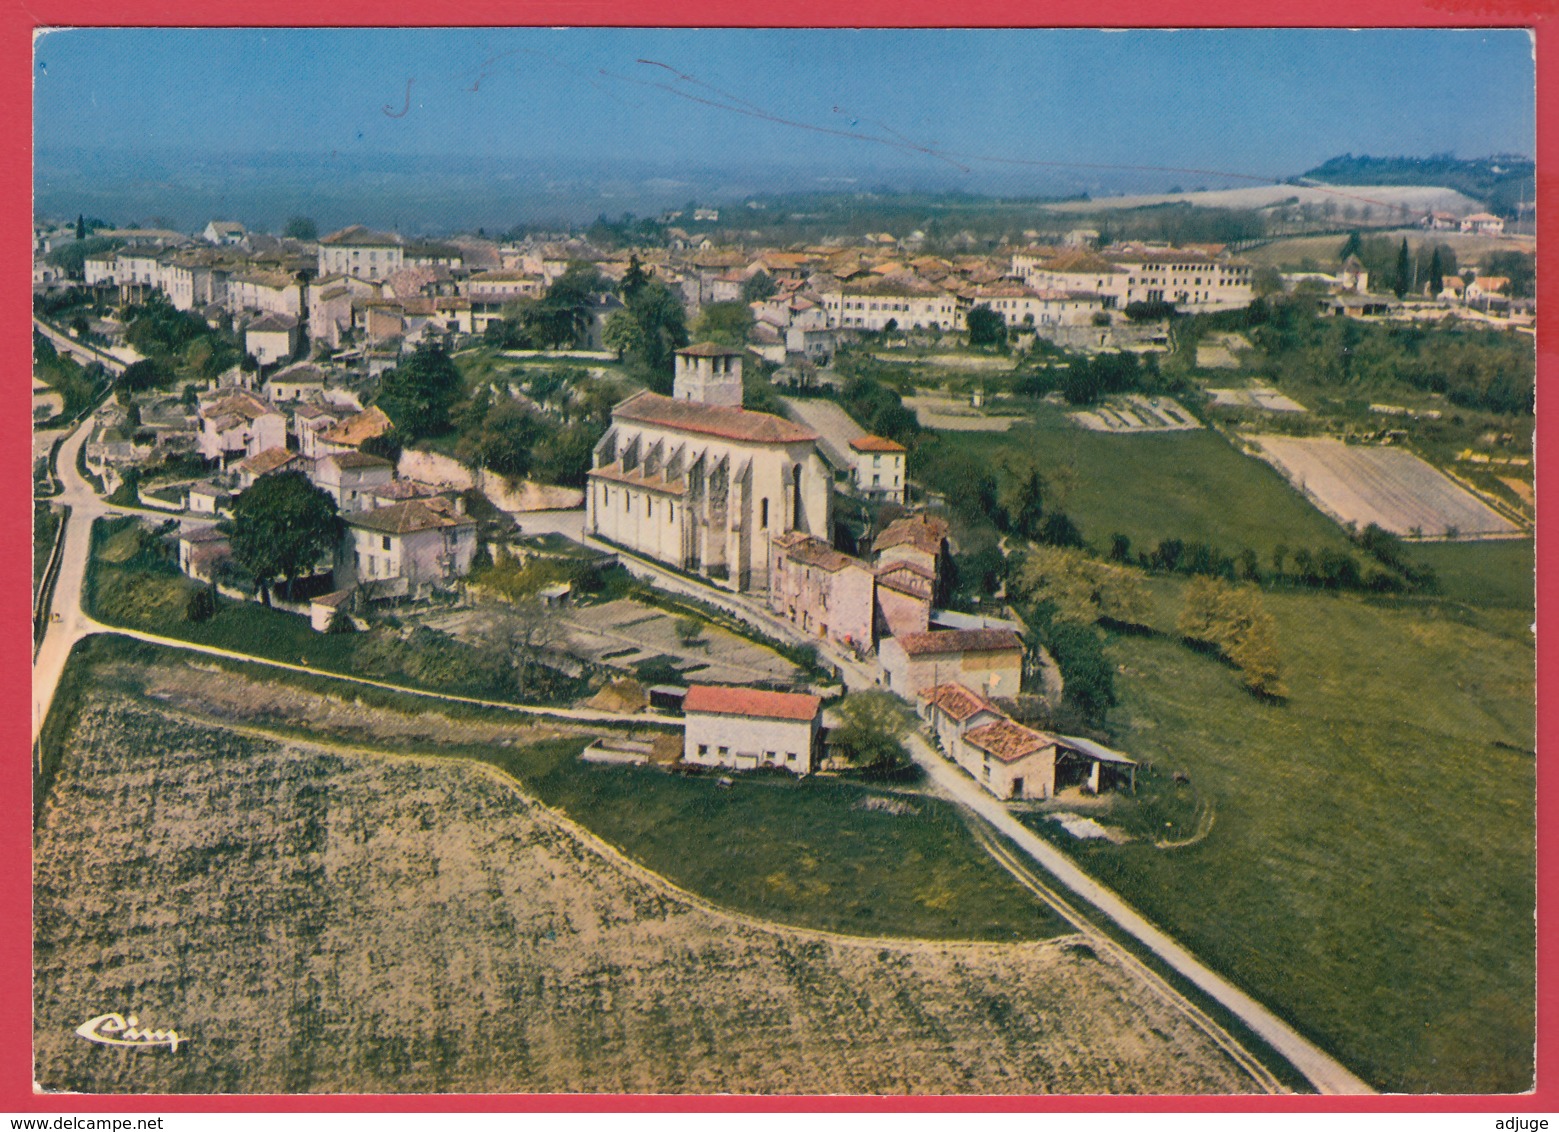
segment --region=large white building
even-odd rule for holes
[[[898,275],[841,283],[837,281],[820,287],[819,296],[831,326],[878,331],[887,329],[890,321],[895,329],[959,329],[963,324],[957,296],[942,288],[905,275]]]
[[[831,538],[832,474],[817,450],[817,434],[783,418],[758,412],[641,392],[615,406],[611,426],[596,448],[586,496],[586,532],[641,555],[705,577],[736,591],[768,587],[769,537],[796,530],[827,540]]]
[[[404,243],[398,235],[373,231],[361,225],[354,225],[321,238],[318,251],[320,276],[337,274],[372,280],[382,280],[402,268],[404,261]]]
[[[1167,302],[1182,310],[1220,310],[1248,306],[1253,297],[1250,264],[1223,254],[1199,249],[1143,246],[1126,246],[1098,252],[1078,248],[1056,255],[1051,248],[1014,252],[1011,272],[1036,291],[1077,292],[1099,294],[1104,308],[1121,308],[1137,302]]]
[[[816,765],[821,724],[821,699],[815,695],[777,692],[739,687],[692,685],[684,699],[684,761],[696,765],[752,770],[763,766],[780,767],[797,774],[811,773]]]

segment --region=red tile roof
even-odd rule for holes
[[[901,453],[906,451],[905,447],[889,439],[872,435],[866,435],[850,441],[850,447],[861,452],[890,453]]]
[[[613,409],[613,418],[650,424],[690,432],[712,435],[728,439],[781,444],[815,441],[818,434],[782,418],[765,413],[671,398],[645,391],[628,398]]]
[[[950,682],[921,690],[917,695],[958,722],[963,722],[984,710],[999,715],[1000,711],[986,699],[963,685],[955,682]]]
[[[798,564],[817,567],[829,573],[834,573],[851,566],[864,570],[870,570],[865,562],[834,549],[821,539],[799,532],[790,532],[772,539],[774,546],[784,551]]]
[[[476,525],[473,519],[454,512],[453,506],[436,498],[427,500],[419,499],[392,504],[369,511],[356,513],[345,517],[347,525],[394,535],[400,535],[438,528],[454,528]]]
[[[821,698],[815,695],[777,692],[741,687],[701,685],[693,685],[689,689],[683,703],[684,713],[731,715],[810,722],[816,718],[821,710]]]
[[[1057,743],[1054,737],[1030,729],[1007,719],[1002,719],[965,732],[962,737],[965,742],[979,750],[985,751],[1003,762],[1012,762]]]
[[[909,656],[936,655],[949,653],[1023,651],[1022,639],[1015,633],[1004,629],[970,629],[966,630],[948,630],[911,634],[894,638]]]
[[[241,473],[262,476],[278,470],[299,459],[298,454],[281,447],[273,447],[247,457],[235,465],[235,469]]]
[[[898,519],[888,525],[874,541],[873,550],[877,552],[903,544],[909,544],[926,553],[936,555],[940,553],[949,531],[948,523],[942,519],[922,512]]]

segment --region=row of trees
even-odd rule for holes
[[[1286,694],[1277,647],[1274,621],[1265,608],[1258,590],[1249,586],[1235,586],[1220,578],[1197,577],[1188,584],[1185,594],[1185,604],[1176,622],[1176,631],[1188,640],[1215,650],[1237,668],[1246,687],[1258,695],[1276,697]]]

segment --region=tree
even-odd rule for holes
[[[1252,290],[1254,296],[1262,298],[1283,293],[1284,287],[1281,272],[1275,267],[1271,265],[1263,265],[1255,269],[1252,276]]]
[[[1028,551],[1013,571],[1009,585],[1012,592],[1021,602],[1051,605],[1053,621],[1091,624],[1103,618],[1120,623],[1142,623],[1149,610],[1138,573],[1125,567],[1097,560],[1077,549],[1037,545]]]
[[[295,215],[287,220],[282,233],[284,237],[305,241],[311,241],[318,239],[318,229],[314,219],[305,216]]]
[[[769,274],[761,269],[744,281],[741,290],[741,299],[747,303],[767,300],[777,293],[778,285]]]
[[[898,769],[908,764],[909,755],[902,741],[911,728],[907,710],[898,698],[885,691],[870,690],[851,694],[842,701],[836,711],[841,723],[829,732],[829,746],[831,753],[860,768],[881,771]]]
[[[647,340],[643,330],[630,311],[625,308],[613,312],[607,317],[602,329],[602,340],[604,345],[616,352],[620,362],[629,354],[642,354]]]
[[[1005,341],[1005,320],[987,304],[981,304],[970,310],[966,317],[966,327],[970,346],[998,345]]]
[[[1351,256],[1357,256],[1361,250],[1362,242],[1359,230],[1354,230],[1350,234],[1338,253],[1338,261],[1345,261]]]
[[[680,643],[687,647],[691,647],[703,641],[704,637],[704,622],[696,616],[689,615],[677,619],[675,626],[675,633]]]
[[[619,292],[625,302],[638,293],[649,279],[649,275],[645,273],[638,258],[636,254],[630,256],[629,265],[619,285]]]
[[[462,392],[462,381],[459,371],[443,348],[436,344],[422,343],[411,356],[383,375],[375,403],[390,417],[398,433],[408,442],[447,431],[450,423],[450,411]]]
[[[86,238],[86,227],[84,214],[78,214],[75,230],[75,237],[78,242]]]
[[[1011,533],[1030,539],[1038,539],[1042,521],[1045,515],[1044,506],[1045,487],[1042,475],[1036,466],[1031,465],[1018,479],[1006,502],[1006,512]]]
[[[1250,586],[1234,586],[1219,578],[1197,577],[1188,584],[1185,594],[1185,604],[1176,622],[1176,629],[1184,638],[1213,647],[1239,669],[1243,683],[1251,692],[1266,696],[1284,695],[1273,619],[1265,609],[1258,591]]]
[[[748,333],[754,325],[755,320],[751,310],[745,303],[732,301],[707,304],[703,309],[697,325],[697,338],[732,347],[740,347],[746,343]]]
[[[1443,289],[1443,282],[1444,270],[1439,248],[1437,245],[1432,253],[1428,271],[1428,293],[1431,298],[1439,295]]]
[[[662,281],[651,278],[627,303],[627,309],[639,325],[644,337],[638,359],[650,372],[664,379],[668,393],[675,351],[689,343],[685,311],[680,297]]]
[[[538,417],[515,401],[506,398],[499,401],[488,410],[478,428],[462,435],[456,452],[463,461],[475,464],[510,479],[523,479],[531,470],[534,450],[546,430]]]
[[[314,486],[303,472],[280,472],[263,476],[235,499],[230,540],[234,558],[259,585],[264,603],[269,604],[269,584],[277,577],[284,579],[289,593],[296,579],[312,571],[319,560],[337,545],[341,526],[334,501],[328,493]]]
[[[482,633],[483,644],[513,690],[523,696],[532,693],[545,684],[553,671],[543,662],[548,650],[559,637],[561,630],[553,612],[534,597],[514,602],[490,613]]]
[[[1412,281],[1412,262],[1405,236],[1401,241],[1396,262],[1394,292],[1399,299],[1403,297],[1411,287]]]
[[[210,620],[216,614],[216,601],[211,587],[202,586],[191,592],[186,605],[186,620],[192,623],[202,623]]]

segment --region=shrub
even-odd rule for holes
[[[200,587],[190,593],[186,606],[185,616],[187,621],[194,623],[202,623],[210,620],[216,613],[216,600],[211,587]]]

